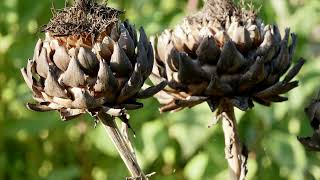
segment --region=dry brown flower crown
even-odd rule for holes
[[[142,103],[137,102],[138,99],[151,97],[165,86],[164,82],[146,89],[142,89],[144,82],[151,73],[153,65],[153,60],[154,56],[152,47],[142,27],[139,31],[139,39],[134,26],[127,21],[120,22],[119,17],[122,12],[108,7],[104,4],[99,4],[95,3],[90,0],[79,0],[71,7],[66,7],[61,10],[53,10],[54,15],[50,22],[42,29],[45,33],[45,39],[37,42],[34,51],[34,57],[28,60],[27,67],[21,70],[24,78],[28,86],[33,92],[33,97],[38,103],[28,103],[29,108],[36,111],[47,111],[58,110],[63,120],[68,120],[88,112],[92,114],[103,111],[112,116],[117,116],[126,121],[127,121],[126,110],[133,110],[143,107]]]
[[[153,69],[152,78],[153,82],[157,83],[163,78],[168,81],[168,87],[156,95],[157,99],[164,105],[160,110],[161,112],[172,111],[177,111],[187,107],[192,107],[203,102],[208,102],[213,112],[223,98],[228,98],[234,106],[242,110],[246,110],[253,107],[253,101],[268,106],[273,102],[278,102],[287,101],[286,97],[280,95],[285,93],[298,86],[298,81],[291,81],[299,72],[305,61],[301,59],[289,70],[292,63],[296,44],[297,36],[287,28],[283,37],[276,25],[265,25],[261,20],[256,17],[256,13],[251,10],[245,10],[240,8],[229,0],[208,0],[205,4],[203,9],[197,14],[184,18],[183,22],[172,29],[167,29],[157,38],[155,50],[155,65]],[[287,72],[286,76],[282,79],[281,77]],[[289,41],[291,35],[291,44]]]

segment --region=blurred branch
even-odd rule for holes
[[[121,133],[115,122],[114,118],[107,114],[103,112],[98,112],[97,117],[103,124],[107,133],[111,139],[122,159],[133,177],[132,178],[136,179],[147,180],[148,179],[142,171],[134,155],[128,146],[125,139]]]
[[[247,166],[246,168],[247,160],[247,152],[245,147],[241,145],[240,139],[238,135],[237,128],[237,124],[236,119],[234,113],[234,108],[232,104],[230,103],[228,99],[224,99],[221,103],[218,110],[217,115],[222,121],[222,125],[225,138],[225,157],[227,160],[229,165],[230,173],[230,179],[233,180],[244,180],[247,172]]]

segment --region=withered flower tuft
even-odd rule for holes
[[[165,30],[161,35],[157,37],[155,45],[155,65],[153,69],[152,80],[157,82],[164,78],[168,81],[168,87],[156,95],[157,99],[164,105],[160,110],[161,112],[172,111],[178,111],[187,107],[192,107],[206,101],[214,112],[222,99],[227,98],[231,101],[234,106],[242,110],[246,110],[254,106],[253,101],[268,106],[273,102],[280,102],[288,100],[281,95],[298,86],[298,81],[290,81],[297,75],[305,61],[301,59],[289,70],[290,67],[293,63],[293,59],[297,38],[296,34],[290,32],[289,28],[285,29],[285,33],[282,37],[279,30],[276,25],[266,25],[259,19],[254,11],[241,8],[234,4],[229,0],[207,0],[202,10],[194,15],[186,17],[181,24],[172,29]],[[281,77],[287,72],[286,76],[282,79]]]
[[[121,22],[118,17],[123,12],[107,7],[105,3],[101,5],[88,0],[77,0],[74,6],[58,10],[53,9],[54,16],[50,21],[43,29],[45,36],[44,40],[39,40],[36,45],[34,51],[34,57],[28,61],[27,67],[21,70],[28,87],[32,90],[34,99],[38,102],[36,104],[28,103],[29,108],[36,111],[47,111],[58,110],[63,120],[69,120],[87,112],[93,114],[102,111],[113,117],[120,117],[123,121],[127,122],[126,110],[133,110],[143,107],[142,103],[137,102],[137,99],[151,97],[167,84],[163,82],[158,85],[143,90],[142,86],[151,73],[153,65],[153,48],[146,35],[143,28],[140,28],[138,37],[135,27],[127,21]]]

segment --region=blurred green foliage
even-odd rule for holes
[[[58,180],[81,179],[86,180],[93,179],[100,180],[109,179],[113,180],[124,179],[128,173],[117,153],[101,126],[94,129],[94,124],[92,118],[85,116],[70,122],[60,122],[57,113],[35,113],[25,109],[25,103],[31,100],[31,94],[22,80],[19,69],[26,64],[26,60],[31,57],[37,38],[43,36],[39,31],[39,27],[47,22],[51,16],[50,8],[52,4],[51,0],[0,0],[0,165],[0,179],[18,179],[32,180],[41,179]],[[306,151],[296,140],[296,136],[306,136],[311,134],[311,130],[304,112],[304,107],[319,87],[320,73],[320,0],[279,0],[261,1],[255,0],[256,7],[262,6],[260,14],[266,23],[278,23],[282,30],[288,26],[298,34],[299,42],[296,58],[302,56],[309,60],[299,76],[300,86],[289,93],[289,101],[281,104],[276,104],[269,108],[256,105],[255,109],[244,113],[237,110],[236,114],[239,120],[239,127],[242,141],[247,145],[250,151],[249,158],[249,170],[248,179],[290,179],[294,180],[311,179],[320,179],[320,154]],[[226,179],[228,175],[227,163],[224,158],[224,143],[222,131],[219,125],[207,129],[213,115],[205,104],[199,106],[193,109],[171,114],[158,114],[158,102],[152,99],[144,102],[146,108],[131,113],[131,123],[138,135],[134,140],[138,157],[146,173],[158,172],[152,179],[188,179],[192,180],[203,179]],[[144,26],[149,35],[155,34],[168,27],[173,27],[186,13],[186,0],[110,0],[109,5],[126,11],[126,17],[137,26]],[[61,9],[64,5],[64,0],[53,0],[54,6]]]

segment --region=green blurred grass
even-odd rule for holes
[[[100,126],[94,130],[94,123],[89,116],[82,117],[75,121],[67,122],[60,122],[57,113],[36,113],[29,111],[25,108],[25,103],[31,100],[31,94],[22,80],[19,69],[26,64],[26,60],[32,56],[34,46],[38,37],[43,36],[38,31],[39,27],[47,22],[50,17],[51,0],[1,0],[0,5],[0,162],[0,179],[26,180],[45,179],[93,179],[100,180],[109,179],[113,180],[122,179],[128,174],[111,143]],[[250,153],[248,179],[290,179],[295,180],[308,179],[320,179],[320,154],[305,151],[296,139],[297,135],[306,136],[312,133],[303,110],[309,100],[319,88],[318,81],[320,74],[320,0],[279,0],[261,1],[255,0],[256,7],[262,6],[260,14],[266,23],[278,23],[282,30],[287,26],[298,35],[299,41],[296,58],[302,56],[309,60],[298,77],[301,85],[288,94],[289,101],[268,108],[257,105],[254,110],[250,110],[246,113],[236,112],[239,122],[239,127],[242,140],[249,147]],[[158,114],[158,104],[155,100],[151,99],[144,102],[146,108],[131,113],[132,124],[137,134],[134,142],[136,146],[138,157],[146,172],[157,172],[153,179],[218,179],[224,179],[228,177],[227,165],[224,156],[224,144],[222,131],[219,125],[210,129],[206,128],[213,116],[205,104],[192,109],[173,114]],[[126,17],[138,27],[143,25],[149,35],[157,34],[168,27],[173,27],[185,14],[186,0],[110,0],[109,5],[126,11]],[[53,0],[55,7],[64,7],[64,0]]]

